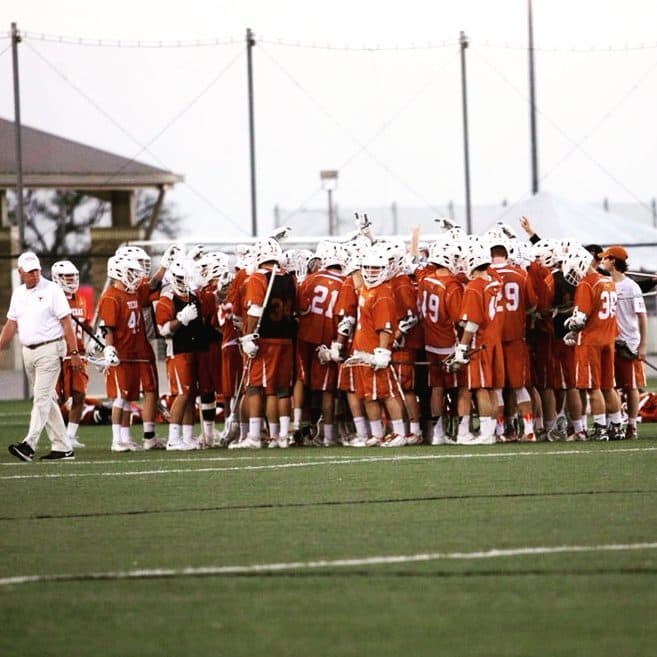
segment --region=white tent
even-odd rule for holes
[[[621,245],[628,249],[629,257],[628,264],[631,269],[644,269],[652,272],[657,271],[657,228],[629,220],[621,216],[594,207],[586,203],[569,200],[547,192],[541,192],[531,197],[518,202],[504,209],[497,218],[513,227],[521,238],[526,235],[519,225],[520,218],[524,216],[528,218],[537,234],[546,238],[574,238],[584,244],[596,243],[602,246]]]

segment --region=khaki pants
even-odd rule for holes
[[[33,349],[23,348],[22,353],[27,376],[33,391],[33,404],[28,432],[24,440],[36,451],[40,437],[44,427],[51,442],[53,451],[70,451],[72,448],[57,400],[56,387],[61,367],[61,360],[65,356],[66,350],[64,339]]]

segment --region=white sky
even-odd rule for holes
[[[530,191],[527,59],[524,49],[486,46],[484,42],[526,44],[526,0],[487,0],[382,2],[350,0],[328,2],[232,0],[145,1],[23,0],[0,4],[0,27],[8,30],[13,19],[29,35],[20,47],[22,118],[25,124],[184,174],[188,183],[170,193],[187,218],[188,236],[250,233],[250,203],[245,44],[183,49],[97,48],[50,43],[30,37],[29,32],[120,39],[164,40],[243,36],[248,26],[260,37],[349,44],[381,44],[456,41],[462,28],[471,39],[468,61],[472,195],[473,204],[520,200]],[[319,169],[340,168],[337,203],[352,207],[397,204],[426,207],[428,223],[451,200],[461,204],[464,198],[459,47],[387,52],[308,49],[261,43],[254,50],[258,207],[261,233],[272,225],[272,208],[325,207],[326,200],[319,183]],[[536,46],[581,47],[646,43],[651,48],[611,53],[536,52],[541,188],[578,200],[650,201],[657,193],[655,181],[657,94],[657,3],[652,0],[534,0]],[[0,116],[13,119],[9,40],[0,40]]]

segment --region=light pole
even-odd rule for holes
[[[332,236],[337,233],[337,222],[334,213],[332,194],[337,187],[338,174],[338,170],[321,170],[320,175],[321,185],[323,190],[327,191],[328,203],[328,233]]]

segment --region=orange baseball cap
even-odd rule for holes
[[[611,246],[604,250],[601,254],[601,258],[612,258],[625,261],[628,259],[628,253],[623,247],[619,246]]]

